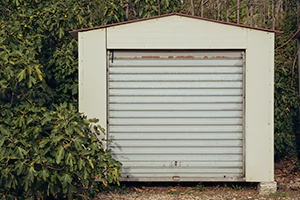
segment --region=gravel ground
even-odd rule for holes
[[[198,186],[192,187],[182,187],[178,186],[174,187],[167,187],[161,188],[150,186],[152,187],[139,188],[133,187],[135,188],[130,187],[124,191],[120,191],[120,189],[109,192],[106,192],[98,195],[97,200],[191,200],[195,199],[212,200],[236,200],[240,199],[245,200],[255,199],[260,200],[275,199],[300,199],[300,191],[295,191],[287,190],[283,191],[281,190],[273,194],[266,196],[260,196],[255,188],[249,187],[241,187],[238,189],[234,189],[231,187],[220,186],[210,187],[206,187],[201,191],[197,190]]]
[[[257,185],[252,183],[182,183],[161,183],[157,184],[141,183],[122,183],[120,187],[113,187],[107,188],[105,192],[100,193],[94,200],[192,200],[196,199],[211,200],[250,200],[248,199],[257,200],[267,200],[278,199],[283,200],[287,199],[300,200],[300,162],[296,159],[287,159],[275,164],[275,181],[277,181],[278,188],[276,193],[265,196],[259,195],[256,189]]]

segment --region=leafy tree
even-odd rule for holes
[[[99,178],[104,185],[118,181],[120,170],[120,163],[112,158],[110,152],[105,150],[102,143],[96,136],[105,131],[99,126],[92,126],[97,120],[88,120],[77,112],[77,41],[68,34],[68,30],[91,26],[90,15],[88,8],[89,2],[70,0],[65,1],[13,0],[1,0],[0,7],[0,137],[0,196],[5,199],[23,198],[30,199],[44,198],[69,199],[89,199],[97,190],[95,178]]]
[[[298,70],[296,64],[297,53],[296,48],[296,41],[290,41],[291,36],[296,32],[297,26],[296,19],[292,12],[288,12],[284,21],[287,22],[282,26],[281,26],[285,33],[284,35],[277,36],[276,41],[277,46],[275,52],[275,81],[274,85],[275,89],[275,108],[274,112],[275,130],[275,158],[278,160],[286,156],[297,156],[297,140],[296,136],[298,127],[298,109],[300,105],[299,99],[298,88]]]
[[[138,18],[145,18],[157,15],[164,14],[172,12],[176,12],[180,11],[183,5],[182,5],[181,1],[177,0],[172,0],[174,1],[168,0],[135,0],[133,4],[133,9],[135,9],[135,12]]]

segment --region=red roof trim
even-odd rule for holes
[[[300,38],[300,28],[292,37],[292,39],[298,38],[299,40]]]
[[[273,30],[264,28],[254,27],[242,24],[238,24],[230,22],[226,22],[212,19],[195,16],[179,13],[169,13],[171,14],[167,14],[155,16],[152,17],[139,19],[126,21],[117,23],[110,24],[99,26],[92,27],[90,28],[86,28],[75,30],[69,31],[69,32],[72,36],[77,37],[78,32],[82,32],[92,30],[101,29],[109,27],[117,26],[121,25],[128,24],[136,22],[145,21],[153,19],[156,19],[169,16],[174,16],[174,15],[191,18],[195,19],[199,19],[212,22],[228,25],[236,26],[239,27],[246,28],[263,31],[281,34],[283,33],[283,31]]]

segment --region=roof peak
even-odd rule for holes
[[[228,25],[235,26],[243,28],[253,29],[256,30],[269,32],[281,34],[284,32],[282,31],[275,30],[264,28],[255,27],[242,24],[239,24],[231,22],[226,22],[218,20],[208,18],[180,13],[173,12],[173,13],[159,15],[146,18],[131,20],[115,23],[98,26],[69,31],[69,33],[75,37],[77,37],[78,33],[78,32],[82,32],[92,30],[101,29],[116,26],[128,24],[138,22],[145,21],[153,19],[163,18],[164,17],[175,16],[185,17],[189,18],[196,19],[213,22]]]

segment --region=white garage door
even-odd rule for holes
[[[131,51],[111,51],[109,57],[108,88],[108,138],[113,141],[108,145],[116,158],[123,163],[123,181],[241,181],[244,176],[243,129],[243,98],[243,52],[238,51]]]

